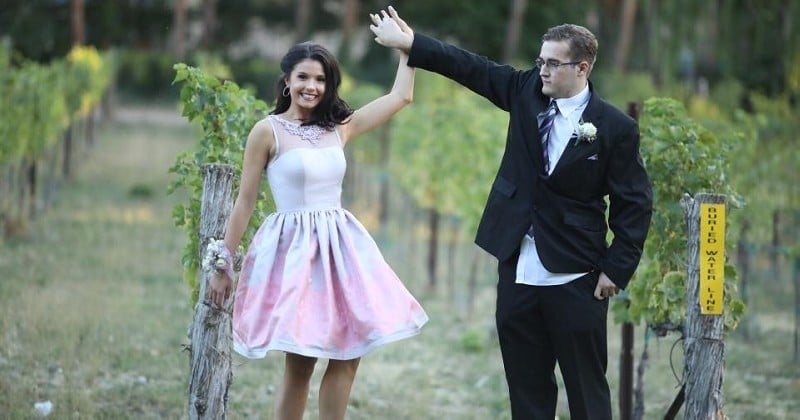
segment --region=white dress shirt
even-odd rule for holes
[[[571,98],[561,98],[556,100],[559,111],[554,120],[553,126],[550,132],[548,141],[549,173],[552,173],[572,136],[576,131],[583,112],[591,95],[588,84],[581,92]],[[516,283],[538,286],[547,286],[565,284],[588,273],[551,273],[543,265],[537,251],[534,238],[526,234],[522,240],[516,273]]]

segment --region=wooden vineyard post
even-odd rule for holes
[[[191,373],[189,382],[188,419],[227,419],[227,401],[229,387],[232,380],[231,359],[231,319],[232,297],[225,302],[223,310],[208,303],[205,297],[208,283],[211,278],[211,273],[205,272],[202,268],[198,270],[199,295],[192,324],[189,331],[190,344]],[[203,166],[203,188],[199,231],[200,261],[211,239],[222,239],[225,229],[227,220],[232,208],[232,194],[234,175],[234,167],[227,165],[208,164]]]
[[[725,257],[725,238],[726,196],[715,194],[698,194],[693,198],[687,195],[681,200],[688,228],[688,245],[687,310],[684,347],[685,371],[685,408],[684,415],[686,419],[716,420],[725,418],[722,410],[723,402],[723,386],[724,348],[723,334],[724,318],[722,313]]]
[[[630,420],[634,417],[633,402],[633,372],[634,358],[633,354],[634,346],[634,322],[626,321],[621,324],[621,335],[622,339],[620,355],[619,400],[619,416],[620,420]],[[637,121],[639,120],[639,108],[638,103],[633,101],[628,103],[627,114]],[[630,304],[630,299],[626,297],[628,304]]]

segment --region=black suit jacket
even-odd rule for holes
[[[639,134],[637,122],[601,99],[590,83],[591,98],[582,115],[583,122],[592,122],[597,128],[597,139],[592,143],[570,141],[550,176],[544,175],[542,149],[536,116],[548,105],[550,98],[543,94],[539,69],[518,70],[416,32],[408,61],[410,66],[426,69],[450,78],[482,96],[510,114],[505,151],[478,228],[475,243],[503,262],[514,255],[529,227],[533,226],[538,253],[545,267],[553,273],[576,273],[597,270],[604,272],[618,287],[625,288],[640,260],[652,213],[652,195],[650,183],[639,153]],[[610,245],[605,241],[609,227],[614,235]],[[608,197],[608,215],[606,219],[606,197]]]

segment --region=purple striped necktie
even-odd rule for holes
[[[547,109],[538,115],[539,125],[539,132],[543,151],[544,165],[544,170],[545,174],[549,174],[549,155],[548,151],[549,137],[556,116],[559,110],[555,100],[552,100]]]

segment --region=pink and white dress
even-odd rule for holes
[[[274,115],[266,117],[274,130],[277,153],[267,166],[267,177],[277,210],[267,217],[253,238],[244,260],[235,295],[233,318],[234,350],[247,358],[263,358],[271,349],[312,357],[345,360],[361,357],[379,345],[417,335],[429,317],[386,262],[372,237],[350,212],[341,207],[342,183],[346,168],[342,142],[337,131],[303,127]]]

